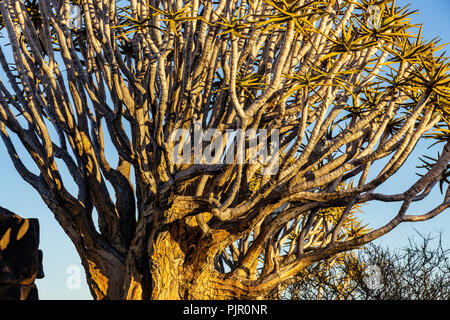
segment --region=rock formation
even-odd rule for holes
[[[39,224],[37,219],[26,219],[22,218],[8,210],[0,207],[0,300],[38,300],[38,291],[35,283],[35,279],[39,279],[44,277],[42,265],[42,251],[38,249],[39,243]]]

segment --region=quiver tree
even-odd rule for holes
[[[256,0],[184,1],[134,0],[130,1],[6,0],[0,2],[3,33],[8,35],[0,49],[0,61],[4,74],[0,83],[0,129],[3,142],[19,175],[37,190],[75,246],[86,272],[88,285],[95,299],[187,299],[264,298],[310,264],[361,246],[389,232],[403,222],[424,221],[449,208],[448,167],[450,156],[448,122],[449,109],[448,66],[446,59],[438,55],[438,41],[425,42],[418,27],[410,24],[408,8],[397,7],[394,1],[286,1]],[[278,152],[271,153],[270,164],[235,161],[207,163],[200,161],[175,161],[179,152],[172,134],[182,128],[192,137],[196,128],[202,132],[211,129],[275,133],[279,136]],[[436,159],[428,161],[422,176],[401,194],[389,195],[374,192],[402,166],[420,139],[429,134],[442,148]],[[370,231],[348,220],[356,205],[376,200],[403,204],[386,225]],[[406,213],[411,203],[425,198],[439,182],[445,199],[430,212]],[[38,168],[26,167],[12,141],[22,144]],[[70,10],[77,3],[82,24],[73,23]],[[372,172],[374,162],[388,158],[380,172]],[[237,145],[243,145],[250,137],[236,134]],[[229,145],[232,135],[223,134],[221,147]],[[76,183],[75,191],[68,187],[69,178]],[[264,170],[276,163],[277,170]],[[63,167],[69,174],[60,174]]]

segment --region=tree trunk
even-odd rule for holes
[[[216,300],[233,299],[257,299],[262,297],[261,290],[257,293],[252,291],[240,281],[228,277],[224,274],[219,273],[214,267],[215,258],[230,242],[232,238],[228,232],[223,230],[216,230],[211,234],[205,234],[196,223],[194,216],[189,215],[165,224],[157,221],[158,229],[153,229],[154,221],[159,220],[153,212],[152,219],[141,219],[138,223],[134,238],[127,253],[127,257],[123,262],[107,251],[99,252],[95,255],[81,257],[86,271],[89,287],[95,299],[111,299],[116,300],[123,299],[140,300],[144,299],[167,300],[195,300],[212,299]]]

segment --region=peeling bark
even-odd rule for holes
[[[448,62],[438,55],[438,41],[425,42],[420,30],[407,21],[411,13],[390,0],[378,1],[384,15],[382,32],[362,25],[370,13],[361,1],[261,1],[135,0],[131,1],[85,0],[80,5],[84,24],[73,30],[68,22],[69,1],[49,0],[0,0],[0,27],[7,35],[10,46],[0,45],[0,64],[8,81],[0,78],[0,136],[18,174],[37,191],[73,243],[83,263],[92,295],[97,299],[255,299],[278,296],[274,292],[306,266],[344,251],[355,249],[395,229],[401,223],[429,220],[450,208],[448,110]],[[423,176],[394,195],[376,193],[405,163],[420,140],[429,137],[443,148],[436,158],[425,162]],[[232,153],[230,161],[202,162],[205,146],[218,142],[218,149],[239,143],[246,146],[275,132],[280,134],[276,152],[267,151],[279,171],[266,174],[270,166],[263,161],[249,163],[250,154]],[[386,225],[370,231],[355,217],[360,205],[370,201],[399,202],[401,207]],[[411,203],[425,199],[438,184],[444,200],[428,213],[407,214]],[[177,162],[175,134],[181,129],[190,155],[186,161]],[[61,166],[69,173],[76,190],[67,187]],[[207,140],[207,130],[222,131],[223,135]],[[22,158],[25,151],[37,167],[32,169]],[[409,39],[416,32],[417,40]]]

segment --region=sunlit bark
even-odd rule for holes
[[[98,299],[193,299],[266,298],[308,265],[347,250],[357,248],[393,230],[399,223],[428,220],[450,207],[448,120],[449,112],[448,63],[437,55],[437,41],[426,42],[408,19],[410,12],[389,0],[377,2],[383,15],[375,26],[366,1],[278,1],[264,0],[176,1],[142,0],[120,1],[0,0],[1,24],[11,46],[0,46],[0,63],[7,78],[0,79],[0,135],[19,175],[37,190],[75,246],[81,258],[93,296]],[[265,130],[279,133],[278,171],[272,175],[261,174],[266,165],[234,162],[211,164],[175,162],[173,134],[178,129],[186,129],[193,137],[196,124],[203,130]],[[443,148],[437,158],[423,166],[427,169],[414,185],[394,195],[376,193],[403,165],[419,141],[428,135]],[[371,231],[350,219],[358,205],[371,201],[400,202],[401,208],[386,225]],[[444,200],[428,213],[407,214],[410,204],[426,197],[437,183],[442,187]],[[82,25],[74,29],[70,23],[70,6],[77,2],[83,15]],[[38,171],[28,168],[17,150],[13,134],[37,166]],[[69,190],[62,166],[76,183],[77,191]],[[374,173],[373,164],[385,160],[382,170]],[[223,147],[232,137],[224,134]]]

